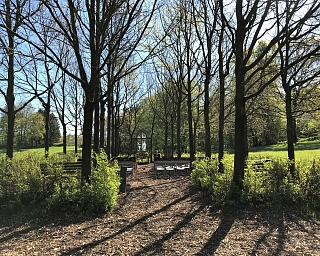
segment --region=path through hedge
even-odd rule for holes
[[[140,166],[134,178],[129,180],[127,193],[120,196],[116,208],[110,217],[86,218],[82,216],[62,216],[33,219],[29,219],[25,216],[18,215],[7,218],[2,217],[0,221],[0,255],[200,255],[319,255],[320,249],[320,223],[313,220],[305,220],[285,210],[265,209],[258,210],[254,209],[247,210],[229,207],[223,210],[211,207],[209,201],[193,188],[188,177],[182,176],[171,178],[156,178],[151,170],[150,166]]]

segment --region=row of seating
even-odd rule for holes
[[[154,166],[154,170],[157,177],[161,176],[167,177],[181,175],[189,175],[190,173],[190,166],[189,164],[175,165],[163,165],[155,164]]]

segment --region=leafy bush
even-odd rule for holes
[[[320,159],[311,161],[295,162],[295,175],[292,177],[289,171],[289,166],[291,162],[285,159],[275,159],[272,161],[264,164],[264,168],[257,172],[253,164],[248,164],[243,181],[244,189],[238,193],[241,193],[241,203],[258,204],[280,204],[302,206],[306,206],[310,209],[319,211],[320,199]],[[210,159],[201,160],[195,161],[193,170],[191,174],[191,179],[194,185],[198,186],[203,191],[211,196],[214,202],[219,203],[227,202],[230,192],[232,184],[233,168],[233,164],[232,160],[224,161],[224,173],[218,173],[218,160]]]
[[[118,190],[120,183],[120,178],[117,173],[117,167],[110,165],[104,152],[102,150],[99,155],[95,155],[96,166],[92,168],[92,174],[90,178],[90,182],[83,185],[81,185],[80,171],[76,177],[68,177],[68,180],[62,181],[63,186],[56,186],[55,192],[53,194],[48,200],[50,210],[57,211],[75,212],[98,213],[109,213],[115,205],[118,194]]]
[[[62,175],[63,171],[62,164],[56,164],[66,161],[76,161],[78,155],[72,154],[55,154],[51,155],[47,158],[39,154],[32,153],[28,154],[25,153],[21,154],[17,153],[13,159],[9,159],[4,156],[0,156],[0,210],[8,213],[8,207],[18,209],[25,206],[40,205],[44,208],[46,204],[49,210],[55,210],[71,212],[77,212],[82,211],[96,213],[105,213],[111,211],[115,204],[117,197],[120,178],[118,177],[116,167],[110,166],[105,155],[102,151],[100,155],[95,156],[96,167],[92,169],[92,174],[90,178],[91,184],[81,185],[81,174],[79,169],[76,175]],[[43,166],[41,171],[40,164]]]
[[[40,156],[33,154],[24,154],[22,157],[18,156],[12,160],[3,155],[0,159],[0,197],[2,202],[15,201],[24,204],[26,204],[33,200],[37,200],[41,195],[41,173],[39,167]]]
[[[197,160],[193,163],[193,169],[191,173],[191,179],[194,185],[200,187],[203,192],[212,196],[212,199],[216,202],[222,202],[226,200],[229,193],[230,186],[231,186],[233,167],[231,161],[223,161],[224,165],[224,173],[218,173],[219,165],[218,160],[206,158],[207,159]]]

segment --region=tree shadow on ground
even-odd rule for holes
[[[63,255],[84,255],[82,254],[88,252],[92,249],[100,244],[105,242],[128,231],[132,229],[136,226],[140,224],[142,224],[155,215],[159,214],[166,211],[171,207],[182,202],[183,201],[189,198],[190,195],[187,194],[182,197],[179,198],[159,209],[149,213],[138,219],[132,223],[129,224],[125,226],[121,229],[114,233],[110,235],[83,245],[73,248],[62,253],[60,254]],[[178,230],[183,226],[181,225],[185,225],[192,216],[196,215],[198,211],[201,211],[202,207],[205,207],[203,206],[196,211],[191,214],[187,217],[187,221],[184,221],[170,233],[174,232],[178,232],[174,230]],[[166,240],[170,238],[172,235],[168,234],[170,235],[166,236],[159,241],[155,242],[158,243],[162,243]],[[149,249],[152,248],[152,245],[149,246],[142,251],[145,252]],[[141,251],[140,253],[136,255],[143,255]]]
[[[200,256],[207,255],[214,255],[220,244],[227,235],[229,232],[236,218],[236,213],[235,215],[234,209],[228,208],[223,208],[221,212],[220,220],[221,219],[219,226],[204,245],[203,247],[196,255]]]
[[[147,255],[145,254],[152,255],[158,253],[164,252],[163,246],[165,242],[171,239],[174,235],[178,234],[181,229],[189,224],[194,217],[202,211],[203,211],[206,206],[205,204],[201,205],[195,210],[187,214],[182,221],[179,222],[170,232],[163,236],[161,238],[150,244],[134,254],[135,255],[137,256],[142,255]]]
[[[314,233],[320,222],[316,219],[311,219],[304,215],[300,213],[295,209],[291,208],[280,207],[263,211],[261,209],[259,212],[260,223],[264,223],[264,225],[266,232],[261,235],[259,239],[256,240],[251,252],[249,255],[255,256],[261,254],[262,251],[266,252],[267,251],[268,255],[279,255],[288,250],[288,246],[297,246],[293,244],[291,245],[288,244],[288,239],[292,238],[292,234],[290,234],[290,230],[296,230],[293,232],[297,233],[300,232],[300,235],[307,235],[311,240],[318,241],[317,233],[318,232]],[[299,247],[295,254],[304,254],[302,249],[299,253]],[[299,241],[296,237],[295,239],[297,243],[303,243],[303,241]],[[305,225],[311,225],[307,229]],[[315,227],[314,230],[310,228],[311,226]],[[306,253],[307,256],[312,254]],[[293,251],[295,251],[295,247]]]
[[[250,254],[251,256],[259,255],[259,249],[264,246],[267,242],[268,238],[272,236],[274,232],[277,232],[277,238],[276,242],[277,242],[276,248],[273,249],[268,247],[270,255],[279,255],[282,251],[283,253],[284,242],[286,235],[284,220],[283,214],[276,212],[278,218],[274,218],[273,220],[270,220],[266,223],[268,223],[268,227],[267,232],[264,233],[256,242]]]
[[[40,230],[44,227],[48,227],[52,226],[59,227],[82,223],[86,221],[91,220],[97,217],[97,216],[78,215],[71,218],[69,214],[65,213],[64,214],[58,213],[48,213],[44,215],[37,212],[28,212],[28,209],[23,209],[21,212],[10,215],[4,214],[0,215],[0,244],[11,240],[12,239],[26,235],[31,232]]]

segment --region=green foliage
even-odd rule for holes
[[[92,174],[90,178],[90,182],[81,186],[81,177],[80,172],[75,176],[69,176],[67,180],[63,180],[60,187],[56,186],[54,193],[48,200],[50,210],[55,211],[62,211],[79,213],[77,212],[95,213],[99,214],[104,213],[109,213],[113,208],[116,202],[120,182],[120,178],[117,173],[117,167],[110,165],[104,152],[102,150],[99,155],[95,155],[96,166],[92,170]]]
[[[266,162],[261,170],[257,171],[254,166],[255,160],[252,160],[245,171],[244,183],[244,188],[241,192],[241,203],[256,205],[259,204],[276,204],[302,207],[311,211],[320,212],[320,159],[297,161],[295,164],[295,175],[293,178],[289,171],[290,161],[282,159],[275,159],[270,162]],[[224,165],[224,173],[218,173],[218,160],[207,159],[194,162],[194,167],[191,175],[191,179],[194,185],[198,186],[201,190],[210,195],[215,203],[226,203],[229,199],[228,197],[231,189],[233,169],[233,164],[231,159],[223,161]]]
[[[41,157],[39,155],[31,154],[26,154],[22,157],[18,156],[12,160],[4,156],[0,157],[0,201],[4,204],[9,202],[14,203],[18,205],[26,205],[33,202],[43,199],[43,195],[46,191],[43,186],[42,177],[39,166]]]
[[[60,131],[59,124],[57,117],[52,113],[50,113],[49,116],[49,145],[51,146],[55,143],[59,142],[61,137]],[[41,109],[37,112],[43,116],[44,120],[43,122],[45,122],[45,111],[42,109]]]
[[[95,156],[96,166],[92,171],[91,182],[90,184],[81,185],[81,176],[80,169],[75,175],[63,173],[62,162],[67,161],[76,161],[78,155],[71,153],[65,154],[54,154],[45,159],[42,154],[28,153],[17,153],[13,159],[9,159],[3,155],[0,158],[0,199],[1,205],[0,212],[10,213],[7,208],[19,209],[22,207],[41,206],[44,210],[46,205],[48,210],[56,211],[98,213],[107,213],[111,211],[115,204],[117,197],[120,180],[116,168],[109,164],[103,151],[100,155]],[[42,169],[40,168],[41,163]]]
[[[197,160],[193,163],[193,169],[191,173],[191,179],[194,184],[202,189],[202,191],[212,196],[213,202],[220,203],[226,200],[228,196],[232,180],[233,168],[231,160],[226,161],[226,160],[223,161],[224,165],[224,173],[219,173],[218,171],[219,167],[219,163],[217,159],[211,159],[205,158],[207,159]]]
[[[33,106],[28,106],[18,112],[15,116],[15,128],[14,126],[15,134],[14,132],[15,140],[15,145],[21,147],[33,146],[37,146],[42,143],[44,137],[45,127],[44,119],[42,115],[34,111]],[[2,138],[0,143],[5,144],[5,139],[7,135],[7,116],[3,114],[0,117],[0,138]]]

